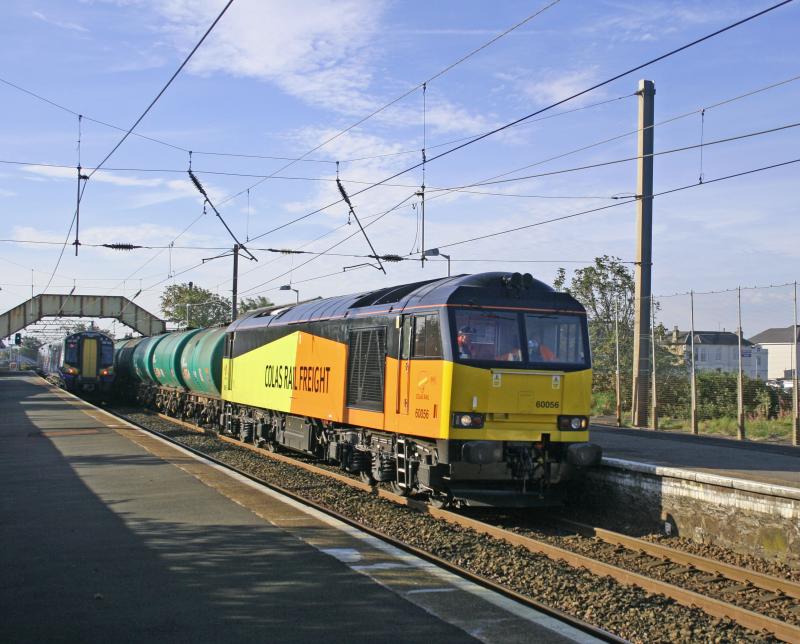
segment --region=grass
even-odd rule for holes
[[[747,439],[752,440],[774,442],[791,442],[792,436],[792,417],[788,415],[777,419],[749,418],[745,419],[745,435]],[[713,419],[704,419],[698,421],[698,432],[702,435],[713,435],[729,437],[736,437],[738,433],[738,424],[736,418],[724,417]],[[659,417],[659,430],[669,431],[690,432],[691,427],[689,418],[675,418]],[[622,426],[631,427],[625,421]]]

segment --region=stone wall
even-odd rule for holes
[[[603,458],[603,465],[588,472],[577,496],[582,506],[635,530],[660,532],[688,538],[703,543],[712,543],[735,551],[771,559],[776,558],[800,568],[800,489],[778,486],[678,469],[607,458]]]

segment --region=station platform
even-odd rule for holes
[[[8,642],[214,642],[265,641],[288,642],[539,642],[594,641],[588,635],[468,582],[190,454],[50,386],[39,377],[14,374],[0,377],[0,572],[0,640]]]
[[[739,441],[717,437],[671,432],[591,425],[590,440],[603,448],[603,456],[605,460],[627,461],[746,481],[772,486],[795,488],[800,492],[800,447],[750,441]]]

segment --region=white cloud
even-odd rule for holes
[[[310,103],[325,106],[344,113],[360,113],[375,106],[366,92],[372,78],[368,58],[376,53],[370,49],[385,7],[385,2],[360,2],[356,0],[300,0],[290,3],[256,0],[241,0],[234,4],[190,63],[190,71],[201,74],[221,72],[273,82],[286,92]],[[220,3],[214,0],[171,0],[155,3],[153,8],[169,21],[164,29],[172,35],[181,50],[190,47],[208,26],[210,17],[218,11]]]
[[[9,197],[16,196],[17,193],[10,190],[0,188],[0,197]]]
[[[560,71],[556,72],[545,72],[540,79],[533,80],[517,79],[516,84],[521,91],[542,105],[550,104],[564,99],[591,86],[596,83],[596,68],[587,68],[569,72]],[[602,92],[594,92],[572,102],[570,106],[574,106],[586,100],[597,100]]]
[[[55,19],[48,16],[39,11],[33,11],[31,15],[37,19],[50,25],[58,27],[62,29],[80,32],[88,32],[88,29],[77,23]]]

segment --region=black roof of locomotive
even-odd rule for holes
[[[237,331],[277,324],[284,324],[389,313],[397,314],[409,309],[452,305],[523,308],[584,313],[584,307],[569,294],[557,292],[545,283],[534,279],[528,288],[516,288],[507,286],[504,282],[513,273],[499,272],[489,272],[471,275],[462,275],[395,286],[364,292],[315,300],[279,309],[254,310],[245,314],[230,325],[228,331]]]

